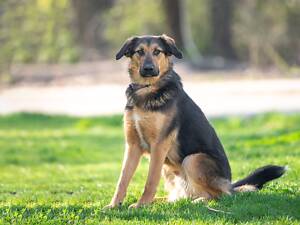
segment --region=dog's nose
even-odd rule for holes
[[[158,68],[155,68],[154,64],[152,63],[146,63],[141,67],[140,72],[141,76],[146,77],[148,77],[157,76],[159,72]]]
[[[145,72],[152,72],[154,69],[154,65],[152,64],[148,64],[144,65],[144,68],[143,68]]]

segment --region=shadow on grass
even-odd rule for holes
[[[300,201],[299,196],[292,196],[284,194],[273,194],[258,193],[254,194],[247,194],[223,198],[212,207],[231,213],[229,214],[209,211],[203,204],[193,204],[186,200],[180,201],[174,204],[170,204],[162,203],[143,208],[128,210],[126,205],[119,209],[104,211],[101,210],[102,206],[77,205],[61,206],[42,205],[26,207],[26,205],[17,205],[0,207],[0,218],[7,222],[18,221],[31,221],[39,218],[45,221],[61,221],[63,222],[91,220],[100,221],[112,221],[116,220],[120,221],[142,221],[163,222],[180,220],[193,221],[197,220],[212,223],[219,221],[234,223],[239,223],[254,222],[257,220],[267,219],[269,222],[288,218],[289,221],[299,221],[300,217],[299,213]]]

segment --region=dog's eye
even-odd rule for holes
[[[136,52],[138,55],[143,56],[144,54],[144,50],[142,49],[138,50]]]
[[[161,51],[157,49],[156,48],[153,52],[154,55],[157,56],[161,53]]]

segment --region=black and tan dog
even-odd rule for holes
[[[285,167],[275,166],[266,166],[258,169],[244,179],[232,184],[231,179],[231,169],[227,158],[215,131],[201,110],[184,91],[180,78],[172,68],[171,55],[182,59],[182,54],[177,48],[173,39],[165,35],[160,36],[147,36],[133,37],[127,40],[116,56],[117,60],[124,56],[130,57],[129,72],[132,82],[126,90],[127,102],[124,118],[124,125],[126,141],[126,147],[122,170],[115,193],[110,204],[105,208],[112,208],[120,205],[124,200],[127,188],[143,154],[148,154],[150,158],[148,176],[142,196],[138,202],[130,207],[138,207],[152,202],[154,198],[161,175],[165,178],[165,185],[169,194],[168,201],[174,201],[180,198],[190,198],[196,201],[216,198],[223,194],[230,194],[240,191],[248,191],[260,189],[267,182],[281,176],[285,172]]]

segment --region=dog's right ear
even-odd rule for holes
[[[168,55],[173,55],[177,58],[182,59],[183,57],[182,53],[180,51],[177,47],[175,43],[174,39],[173,39],[170,37],[164,34],[159,37],[162,41],[166,48],[166,51]]]
[[[116,60],[118,60],[124,56],[125,55],[127,57],[131,57],[134,53],[134,48],[135,44],[138,39],[138,37],[132,37],[128,39],[127,39],[119,51],[116,55]]]

